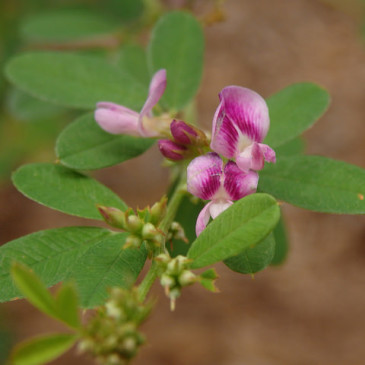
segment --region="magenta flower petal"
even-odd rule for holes
[[[171,133],[175,141],[181,144],[185,145],[189,145],[193,142],[191,141],[198,136],[197,132],[188,124],[183,121],[181,121],[173,120],[170,126]]]
[[[97,108],[94,114],[94,118],[101,128],[110,133],[115,134],[127,134],[132,135],[139,136],[138,123],[138,113],[130,109],[117,104],[106,102],[101,102],[97,104]]]
[[[205,205],[205,206],[201,211],[198,216],[196,224],[196,236],[199,236],[201,232],[205,229],[208,223],[210,218],[210,214],[209,209],[212,203],[212,201]]]
[[[265,100],[257,93],[249,89],[237,86],[228,86],[222,90],[219,96],[221,102],[218,107],[213,120],[213,124],[211,148],[217,152],[228,158],[234,158],[245,148],[249,146],[252,142],[262,142],[266,135],[270,124],[268,109]]]
[[[253,171],[244,172],[233,162],[231,161],[226,164],[224,171],[224,177],[225,175],[224,184],[224,188],[228,195],[231,200],[238,200],[246,196],[255,192],[257,188],[258,182],[258,176],[257,172]]]
[[[162,96],[165,90],[166,86],[166,69],[161,69],[155,73],[152,79],[150,84],[148,96],[146,101],[140,113],[140,117],[139,121],[140,131],[142,135],[146,135],[146,132],[143,127],[143,116],[151,116],[152,109],[158,102]]]
[[[204,200],[210,200],[218,191],[221,185],[221,179],[223,171],[223,160],[215,153],[210,153],[197,157],[191,161],[187,168],[187,190],[192,194]]]
[[[265,161],[272,163],[275,163],[276,161],[276,155],[274,150],[267,145],[265,144],[259,144],[260,149],[263,154]]]
[[[177,161],[183,159],[185,153],[187,149],[186,147],[167,139],[163,139],[165,140],[159,140],[158,142],[159,148],[163,156],[171,160]]]

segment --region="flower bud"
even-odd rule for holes
[[[175,285],[175,281],[171,276],[167,274],[163,274],[161,277],[160,282],[163,287],[167,288],[171,288]]]
[[[152,224],[157,225],[161,222],[162,218],[165,216],[167,207],[167,197],[163,196],[160,201],[153,204],[151,208],[150,209],[150,219]]]
[[[204,132],[192,125],[182,121],[173,120],[170,126],[171,133],[175,141],[179,144],[188,146],[189,145],[207,145],[207,139]]]
[[[163,156],[168,159],[175,161],[183,160],[188,149],[184,146],[174,142],[170,140],[165,139],[163,140],[159,140],[158,142],[159,148]]]
[[[159,233],[156,228],[152,223],[145,223],[142,229],[142,238],[145,239],[154,239],[157,234]]]
[[[123,249],[132,248],[138,248],[141,246],[142,242],[141,238],[138,237],[134,235],[129,235],[126,240],[125,245],[124,243]]]
[[[98,209],[107,224],[114,227],[126,230],[126,228],[125,213],[117,208],[111,207],[98,206]]]
[[[140,232],[143,226],[143,222],[138,216],[134,215],[129,215],[126,220],[126,226],[129,232],[134,233]]]
[[[183,287],[183,286],[187,286],[192,284],[196,282],[198,280],[197,276],[190,271],[188,270],[184,270],[179,276],[178,280],[180,285]]]

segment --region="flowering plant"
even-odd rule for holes
[[[318,156],[306,156],[302,154],[299,136],[323,114],[330,102],[326,90],[312,83],[300,83],[292,85],[265,100],[256,92],[241,86],[226,86],[219,94],[220,102],[212,119],[212,132],[205,132],[188,114],[199,86],[203,67],[203,33],[200,23],[188,13],[173,12],[165,15],[155,25],[147,50],[126,47],[116,65],[107,59],[64,52],[34,52],[21,54],[9,61],[5,72],[10,82],[33,96],[68,107],[88,110],[61,133],[56,142],[57,163],[33,163],[21,167],[13,174],[13,182],[20,192],[39,203],[68,214],[99,221],[103,220],[113,229],[87,226],[67,227],[40,231],[9,242],[0,248],[1,278],[0,301],[7,301],[23,296],[41,311],[65,324],[71,332],[42,336],[18,345],[11,356],[15,364],[47,363],[78,343],[78,351],[90,353],[98,362],[108,364],[126,364],[135,356],[145,339],[138,329],[153,308],[146,298],[153,283],[159,280],[174,309],[184,287],[197,283],[215,293],[217,272],[209,266],[221,261],[236,273],[253,274],[272,264],[281,264],[286,257],[287,243],[279,232],[284,227],[279,205],[285,202],[307,209],[330,213],[361,214],[365,212],[364,170],[352,165]],[[122,163],[147,151],[156,141],[171,170],[171,185],[165,197],[141,210],[129,207],[119,196],[84,172]],[[85,324],[80,319],[78,308],[98,308],[92,319]],[[47,287],[63,282],[55,295],[49,294]],[[146,262],[150,262],[147,274],[136,283]],[[184,55],[177,63],[172,55]],[[136,56],[139,62],[123,62]]]

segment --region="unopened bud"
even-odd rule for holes
[[[138,216],[134,215],[129,215],[127,218],[126,222],[126,226],[129,232],[134,233],[140,232],[143,226],[143,222]]]
[[[130,248],[138,248],[141,246],[142,242],[142,240],[138,237],[134,235],[129,235],[126,240],[125,245],[124,243],[123,249]]]
[[[125,230],[126,228],[125,213],[122,211],[116,208],[112,207],[98,206],[99,211],[103,217],[106,223],[114,227],[123,229]]]
[[[196,145],[198,146],[207,145],[207,139],[203,131],[196,127],[183,121],[173,120],[170,126],[171,133],[175,141],[179,144],[187,146],[190,145]]]
[[[170,140],[165,139],[163,140],[159,140],[158,143],[159,148],[161,152],[164,157],[170,160],[177,161],[184,159],[187,149],[185,146],[181,145]]]
[[[175,285],[175,281],[171,276],[167,274],[163,274],[161,277],[160,282],[163,287],[167,288],[171,288]]]
[[[196,282],[197,280],[197,276],[190,271],[188,270],[184,270],[179,276],[178,280],[180,285],[183,286],[187,286],[192,284]]]
[[[151,223],[155,225],[158,225],[166,213],[167,203],[167,197],[165,196],[163,196],[161,200],[152,205],[152,207],[150,209],[150,213]]]
[[[156,228],[152,223],[145,223],[142,229],[142,235],[143,239],[154,239],[157,234],[159,234],[159,233]]]

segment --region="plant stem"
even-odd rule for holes
[[[186,176],[183,172],[179,177],[179,181],[172,195],[169,200],[167,208],[166,214],[159,226],[160,230],[167,234],[168,230],[176,215],[177,211],[182,199],[186,192],[185,183]],[[138,288],[139,295],[139,299],[141,302],[144,301],[151,287],[158,275],[159,266],[157,262],[152,258],[152,263],[150,268],[148,272],[142,281]],[[155,251],[153,257],[157,256],[160,252],[165,252],[165,243],[164,241],[160,248]]]

